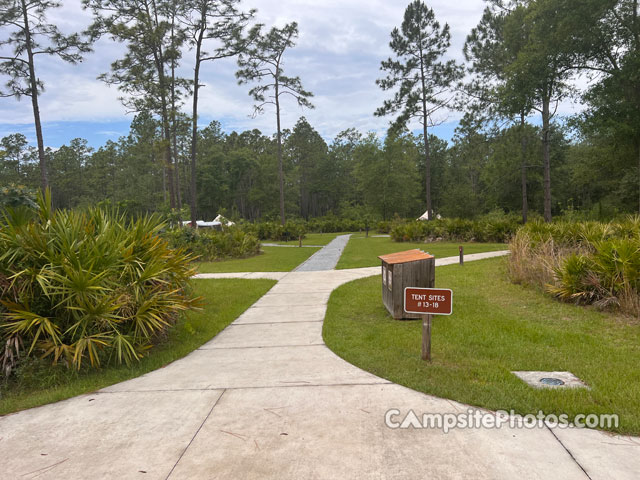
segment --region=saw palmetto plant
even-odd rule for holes
[[[607,223],[597,222],[558,222],[554,223],[530,222],[519,230],[510,245],[512,253],[509,263],[509,271],[513,281],[538,284],[559,299],[602,307],[619,307],[627,313],[640,316],[640,216],[628,216],[621,220]],[[542,271],[547,275],[538,275]]]
[[[197,256],[199,260],[208,261],[221,260],[227,258],[242,258],[260,254],[260,242],[257,237],[236,227],[222,231],[216,231],[198,230],[190,228],[177,228],[164,232],[163,236],[172,248],[182,248],[189,253]]]
[[[195,272],[191,265],[192,257],[180,249],[172,249],[158,234],[163,227],[160,218],[153,215],[131,220],[115,211],[93,208],[83,211],[52,210],[49,195],[39,197],[37,209],[7,209],[0,224],[0,347],[0,360],[6,375],[10,370],[10,360],[22,355],[37,355],[78,369],[87,364],[95,368],[105,363],[130,363],[142,357],[145,351],[174,323],[181,312],[197,307],[197,300],[191,297],[188,280]]]

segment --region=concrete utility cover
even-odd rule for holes
[[[513,371],[512,373],[528,384],[536,388],[550,388],[554,389],[563,388],[590,388],[571,372],[563,371],[547,372],[549,371]],[[564,383],[555,385],[547,379],[556,379]]]

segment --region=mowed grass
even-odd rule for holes
[[[381,278],[377,276],[351,282],[334,291],[330,299],[323,334],[326,344],[345,360],[379,376],[421,392],[493,410],[514,410],[518,413],[568,414],[572,418],[577,414],[619,414],[620,423],[617,432],[640,435],[640,323],[626,317],[562,303],[540,292],[510,283],[506,276],[506,260],[502,258],[436,268],[436,286],[453,289],[453,316],[435,316],[432,325],[432,363],[420,360],[421,321],[399,321],[391,319],[381,301]],[[529,386],[509,372],[518,370],[571,371],[589,385],[591,389],[538,390]]]
[[[131,366],[106,367],[93,371],[75,372],[60,365],[54,368],[43,363],[37,368],[33,367],[20,384],[12,383],[6,385],[0,384],[0,415],[46,404],[97,390],[119,382],[133,378],[162,367],[186,355],[211,339],[221,331],[270,289],[276,282],[271,280],[222,279],[218,280],[193,280],[195,293],[204,298],[204,305],[201,311],[190,312],[179,321],[161,344],[152,348],[147,356]]]
[[[211,262],[199,262],[198,267],[198,273],[224,273],[247,272],[255,272],[290,271],[306,260],[314,253],[320,249],[318,248],[261,247],[262,253],[256,256],[242,259],[235,259]]]
[[[382,255],[412,249],[420,249],[440,258],[459,255],[459,246],[463,245],[465,254],[480,253],[489,251],[504,250],[508,249],[507,244],[493,243],[457,243],[437,242],[429,243],[407,242],[394,242],[390,237],[366,237],[362,234],[352,235],[337,265],[336,269],[342,269],[379,266],[381,261],[376,257]]]
[[[349,233],[307,233],[302,241],[303,246],[325,246],[338,236],[347,234]],[[262,243],[271,243],[281,245],[299,245],[298,240],[286,241],[276,241],[266,240]]]

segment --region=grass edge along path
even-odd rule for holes
[[[241,259],[233,259],[209,262],[202,262],[198,263],[198,273],[227,273],[250,272],[270,272],[279,271],[283,272],[292,270],[305,261],[312,255],[320,249],[308,247],[300,248],[272,247],[261,247],[262,252],[258,255]]]
[[[160,368],[185,356],[213,338],[275,285],[276,281],[263,279],[218,279],[214,280],[192,280],[196,295],[204,297],[204,306],[202,310],[190,312],[183,316],[170,331],[166,340],[151,349],[146,357],[131,366],[105,366],[98,370],[76,373],[60,365],[53,368],[46,364],[40,364],[27,378],[28,384],[17,390],[7,391],[6,386],[0,384],[0,416],[18,411],[51,403],[94,391],[144,374]]]
[[[390,318],[380,298],[381,278],[376,276],[350,282],[334,290],[330,298],[323,328],[323,338],[328,347],[345,360],[380,377],[424,393],[492,410],[513,410],[520,414],[568,414],[572,420],[576,414],[618,414],[620,426],[611,430],[625,434],[640,435],[640,332],[640,322],[627,317],[559,302],[539,291],[510,283],[506,276],[506,260],[501,258],[436,268],[436,287],[453,289],[453,315],[435,316],[432,325],[432,364],[420,360],[421,326],[419,321],[397,321]],[[518,370],[570,371],[587,383],[592,389],[534,389],[509,372]]]
[[[390,237],[366,237],[362,234],[352,235],[335,269],[347,269],[380,266],[380,261],[377,256],[413,249],[420,249],[440,258],[459,255],[459,246],[464,246],[464,254],[480,253],[489,251],[508,250],[508,245],[497,243],[434,242],[430,243],[410,242],[394,242]]]

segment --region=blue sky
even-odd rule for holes
[[[304,86],[315,94],[313,110],[302,110],[291,103],[284,104],[283,128],[291,128],[303,114],[317,131],[328,141],[345,128],[355,127],[362,132],[374,131],[383,136],[391,119],[374,117],[373,113],[391,93],[381,91],[374,83],[381,75],[380,62],[391,54],[388,45],[390,31],[401,24],[407,1],[375,0],[279,0],[244,0],[244,8],[258,8],[257,20],[268,27],[279,26],[294,20],[299,23],[300,37],[297,46],[285,54],[285,74],[293,76],[300,75]],[[43,59],[37,66],[38,76],[44,81],[46,89],[40,100],[46,146],[57,147],[76,137],[86,138],[94,148],[127,133],[131,117],[119,101],[119,92],[96,79],[98,75],[107,71],[111,62],[121,57],[124,51],[123,45],[103,38],[79,66],[71,66],[53,59]],[[205,65],[201,74],[205,85],[201,92],[200,123],[204,125],[215,119],[221,122],[225,131],[257,128],[271,135],[275,129],[274,114],[270,111],[256,118],[251,117],[253,103],[247,94],[249,87],[237,85],[234,76],[236,68],[234,61],[226,60]],[[441,23],[448,22],[451,28],[452,45],[447,56],[462,61],[462,48],[466,36],[480,18],[485,4],[482,0],[436,0],[428,2]],[[16,132],[24,133],[31,141],[35,141],[31,108],[29,99],[0,98],[0,136]],[[79,0],[63,0],[63,6],[52,13],[50,19],[66,32],[80,31],[90,23],[90,15],[81,9]],[[457,112],[443,112],[436,120],[442,124],[431,131],[444,139],[450,140],[461,113]],[[192,76],[191,52],[185,51],[182,70],[183,76]],[[569,102],[561,104],[558,114],[570,114],[581,108]]]

